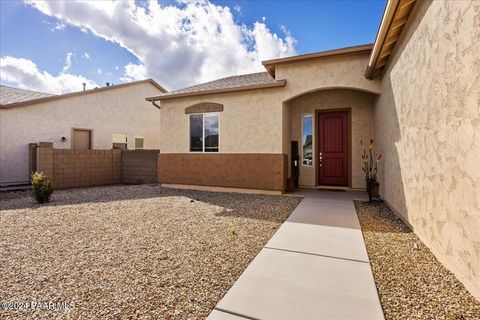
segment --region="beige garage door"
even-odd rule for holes
[[[91,131],[89,130],[74,129],[73,132],[73,137],[72,141],[73,145],[73,149],[83,149],[83,150],[87,149],[91,149]]]

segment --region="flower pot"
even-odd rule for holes
[[[379,189],[379,183],[377,181],[373,181],[372,185],[371,186],[371,193],[373,197],[380,198]]]
[[[379,184],[376,180],[370,179],[366,179],[366,190],[369,196],[369,200],[371,203],[373,197],[379,198],[380,197],[379,192]]]
[[[366,180],[366,190],[368,194],[370,194],[372,190],[373,184],[373,180],[367,179]]]

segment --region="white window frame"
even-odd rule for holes
[[[137,150],[141,150],[145,149],[145,136],[141,134],[136,134],[134,137],[134,149]],[[136,141],[137,137],[139,139],[143,139],[143,147],[141,148],[136,148]]]
[[[218,112],[207,112],[203,113],[192,113],[188,115],[188,149],[189,153],[220,153],[220,124],[221,120],[220,113]],[[218,117],[218,151],[214,152],[206,152],[205,149],[205,115],[208,115],[217,115]],[[191,136],[190,117],[194,115],[202,115],[202,151],[191,151]]]
[[[128,150],[128,137],[127,133],[119,132],[112,132],[112,147],[113,149],[113,144],[117,143],[120,144],[125,144],[125,150]],[[113,135],[116,135],[114,134],[119,135],[123,135],[122,138],[124,135],[125,139],[125,142],[115,142],[113,138]]]
[[[315,123],[313,113],[302,113],[301,116],[301,131],[300,135],[301,139],[301,155],[300,162],[301,166],[310,168],[315,166],[315,158],[314,154],[315,146],[315,138],[314,140],[315,132]],[[312,163],[313,164],[309,165],[303,163],[304,157],[304,140],[303,142],[304,136],[304,117],[310,116],[312,123],[311,127],[312,131]]]

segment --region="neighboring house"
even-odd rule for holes
[[[480,1],[435,1],[389,0],[374,44],[271,60],[262,62],[268,72],[230,77],[147,98],[151,102],[161,101],[161,118],[159,179],[161,183],[278,190],[283,192],[287,178],[291,177],[292,141],[298,142],[300,165],[299,185],[304,187],[331,186],[350,188],[365,188],[365,179],[360,161],[360,140],[375,139],[377,152],[383,154],[378,177],[383,198],[415,231],[437,256],[465,285],[476,297],[480,297],[480,113]]]
[[[160,124],[160,111],[145,100],[146,96],[156,95],[167,91],[154,81],[150,79],[60,95],[54,95],[0,86],[0,186],[29,183],[29,143],[52,142],[55,149],[91,149],[134,148],[159,149]]]

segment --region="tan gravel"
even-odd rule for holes
[[[291,197],[218,193],[163,188],[157,185],[116,186],[56,191],[49,204],[37,205],[25,191],[0,195],[0,221],[2,230],[0,234],[0,302],[66,302],[71,308],[67,311],[58,309],[46,310],[0,310],[0,318],[34,317],[49,318],[84,318],[110,319],[131,318],[170,319],[200,319],[206,317],[280,225],[299,203],[301,198]]]
[[[354,201],[361,225],[377,288],[379,292],[381,302],[387,319],[480,319],[480,304],[449,271],[445,269],[430,251],[408,227],[382,202],[367,203],[369,202]]]

